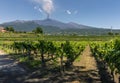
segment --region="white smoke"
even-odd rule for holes
[[[48,15],[48,18],[49,16],[52,12],[54,9],[53,0],[32,0],[41,6],[43,11]]]

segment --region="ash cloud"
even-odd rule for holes
[[[50,15],[54,9],[53,0],[33,0],[34,2],[41,6],[42,10],[46,13],[48,18],[49,18]]]

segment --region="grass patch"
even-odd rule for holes
[[[31,68],[29,69],[38,68],[40,66],[41,62],[40,60],[29,60],[29,58],[27,57],[20,57],[19,60],[21,63],[25,63],[27,67]]]
[[[79,55],[76,59],[75,61],[78,62],[81,60],[81,55]]]

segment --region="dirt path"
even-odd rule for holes
[[[90,47],[88,45],[83,52],[80,58],[80,62],[75,63],[74,65],[77,66],[82,66],[86,68],[82,69],[86,71],[89,70],[97,70],[98,72],[96,61],[94,57],[93,58],[92,54],[90,50]]]
[[[80,83],[101,83],[101,81],[98,68],[97,65],[97,63],[94,57],[93,57],[89,46],[87,46],[83,52],[83,53],[80,58],[80,61],[78,62],[74,62],[74,66],[78,66],[79,68],[79,74],[81,75],[80,80],[81,80]]]
[[[9,56],[2,51],[0,51],[0,83],[21,83],[20,80],[22,80],[18,78],[22,76],[27,72],[25,70],[18,65],[18,63],[13,60],[7,57]]]

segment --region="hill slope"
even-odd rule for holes
[[[7,23],[0,24],[0,26],[7,27],[5,26],[10,26],[14,27],[16,31],[31,31],[37,27],[40,26],[42,27],[45,33],[50,34],[74,34],[72,33],[77,34],[83,34],[81,35],[85,34],[83,35],[88,34],[96,34],[94,35],[98,34],[102,34],[110,32],[110,29],[106,29],[93,27],[79,24],[72,22],[68,23],[64,23],[53,19],[46,19],[44,20],[34,20],[30,21],[18,20],[10,22],[5,22]],[[113,30],[116,32],[120,32],[119,30]]]

